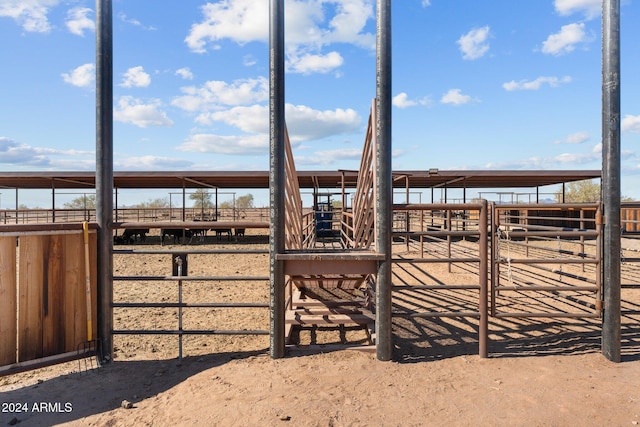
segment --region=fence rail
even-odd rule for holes
[[[491,315],[497,317],[584,318],[600,317],[602,312],[601,279],[601,208],[599,204],[568,204],[564,205],[492,205],[492,228],[494,232],[494,243],[492,248]],[[553,300],[554,304],[543,304],[544,299]]]
[[[184,328],[183,319],[188,310],[213,309],[255,309],[264,311],[266,316],[270,304],[266,301],[235,301],[205,300],[209,299],[223,298],[215,292],[210,291],[195,302],[188,302],[183,299],[183,293],[187,287],[193,288],[200,287],[207,283],[225,283],[234,286],[247,286],[254,282],[257,287],[262,282],[266,289],[269,278],[268,274],[262,275],[247,275],[239,273],[231,275],[189,275],[189,267],[198,267],[189,262],[190,257],[197,256],[213,257],[223,255],[232,256],[236,259],[244,256],[255,257],[256,255],[269,253],[267,249],[222,249],[178,250],[172,249],[162,250],[127,249],[123,250],[114,250],[114,256],[124,256],[129,257],[149,255],[167,255],[167,259],[171,262],[172,275],[121,274],[112,276],[114,281],[128,287],[139,288],[146,286],[150,283],[175,283],[176,287],[173,301],[164,296],[163,301],[117,301],[112,304],[116,315],[118,310],[171,309],[177,309],[176,327],[135,328],[129,327],[114,328],[113,335],[169,335],[178,337],[178,358],[183,358],[183,337],[187,335],[269,335],[269,329],[241,328],[232,329],[216,326],[213,320],[209,327],[193,328]],[[158,323],[165,326],[168,319]]]

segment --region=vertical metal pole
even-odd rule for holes
[[[96,219],[98,226],[98,261],[97,265],[98,307],[98,322],[100,346],[99,360],[101,364],[109,363],[112,359],[113,347],[112,331],[113,327],[113,310],[112,306],[113,298],[112,258],[113,244],[112,232],[113,190],[113,46],[112,23],[112,0],[96,0],[96,187]]]
[[[378,359],[384,361],[392,360],[392,287],[391,280],[392,276],[391,247],[392,209],[392,124],[391,100],[392,96],[391,29],[391,0],[377,0],[377,21],[376,90],[377,116],[376,130],[377,134],[376,157],[377,162],[376,175],[377,198],[376,203],[376,246],[377,252],[384,254],[384,260],[379,264],[377,277],[376,300],[376,334],[377,338],[376,349]]]
[[[489,262],[488,247],[488,241],[489,237],[488,228],[488,205],[486,200],[481,200],[481,208],[479,211],[479,227],[480,231],[479,240],[479,253],[480,263],[479,267],[480,285],[479,312],[480,312],[479,323],[479,356],[483,358],[488,357],[488,266]]]
[[[608,359],[615,362],[621,362],[621,273],[620,268],[621,234],[620,205],[621,199],[620,178],[620,0],[603,0],[602,21],[602,90],[603,194],[604,213],[605,217],[603,234],[604,242],[603,261],[604,309],[602,339],[602,353]]]
[[[284,63],[284,0],[270,0],[270,38],[269,42],[270,74],[270,171],[269,175],[270,189],[270,215],[271,219],[270,230],[270,357],[275,358],[283,358],[285,353],[284,330],[285,306],[285,286],[283,262],[277,259],[277,255],[283,253],[285,248],[284,236],[285,232],[285,118],[284,108],[285,96]]]
[[[183,289],[182,287],[183,283],[182,279],[178,279],[178,324],[179,346],[179,360],[182,361],[183,355],[183,321],[182,314],[183,316],[182,304],[183,302],[182,297]],[[182,259],[180,256],[176,256],[174,261],[177,265],[177,274],[180,278],[182,275]]]
[[[491,295],[490,299],[491,303],[491,310],[490,312],[491,316],[495,316],[496,312],[496,291],[497,281],[499,277],[499,258],[500,254],[499,247],[499,220],[495,204],[495,202],[490,202],[490,218],[491,226],[489,240],[490,238],[490,291]]]
[[[56,223],[55,222],[55,180],[52,180],[52,222]]]
[[[182,221],[184,222],[186,219],[186,181],[183,177],[182,197]],[[184,237],[184,230],[183,232],[183,239]]]

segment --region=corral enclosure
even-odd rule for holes
[[[560,351],[564,345],[577,351],[594,350],[599,344],[601,301],[600,247],[597,205],[535,205],[531,206],[495,205],[484,212],[481,205],[467,204],[435,205],[395,205],[393,228],[393,327],[396,359],[434,359],[449,355],[478,353],[485,344],[488,354]],[[114,246],[114,342],[116,358],[137,359],[141,354],[169,358],[233,351],[264,351],[268,348],[269,318],[268,236],[266,228],[249,228],[242,236],[209,234],[178,242],[161,242],[160,229],[152,227],[144,240],[137,236],[131,243]],[[364,325],[299,324],[290,335],[291,350],[366,347],[372,343],[371,332]],[[638,298],[636,240],[624,238],[623,266],[623,354],[636,355],[640,306]],[[56,231],[24,230],[15,247],[15,237],[3,236],[3,260],[11,259],[9,247],[16,249],[16,278],[28,259],[21,255],[32,251],[34,239],[46,239],[36,247],[54,247]],[[76,291],[57,293],[53,279],[43,282],[36,279],[42,270],[31,270],[31,279],[22,278],[23,292],[17,286],[17,295],[47,295],[48,306],[69,294],[79,308],[85,288],[76,280]],[[343,212],[336,210],[330,218],[330,233],[316,236],[316,247],[326,249],[342,247],[340,234],[348,234],[340,218]],[[358,289],[320,288],[307,291],[307,296],[361,302],[364,297]],[[81,234],[78,230],[61,238],[69,240],[70,259],[80,263]],[[41,325],[58,325],[65,335],[74,330],[55,320],[57,315],[45,308]],[[76,351],[87,329],[79,332],[60,352]],[[25,352],[26,340],[18,360],[25,361],[56,353],[39,350],[29,357]],[[48,283],[45,294],[42,287],[24,292],[28,283]],[[65,257],[46,265],[49,270],[61,270]],[[482,236],[481,216],[494,232]],[[82,326],[85,315],[81,310],[72,317]],[[265,213],[258,208],[245,218],[258,218]],[[146,212],[133,215],[152,224]],[[78,276],[83,277],[78,268],[64,267]],[[180,275],[176,270],[176,257],[181,257]],[[235,223],[221,220],[220,225]]]

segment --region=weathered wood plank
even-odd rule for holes
[[[16,273],[17,269],[16,264],[17,260],[16,253],[16,237],[0,237],[0,366],[15,363],[16,361],[17,338],[16,334],[17,316],[17,277]]]
[[[94,340],[98,338],[98,298],[97,279],[98,275],[97,268],[98,250],[97,237],[97,233],[91,233],[90,231],[89,236],[90,264],[91,299],[92,313],[92,329],[93,331],[92,336]],[[86,317],[86,303],[85,305],[85,319]],[[85,331],[86,333],[86,326]]]
[[[20,253],[19,262],[19,278],[18,297],[19,305],[18,328],[18,361],[26,361],[42,357],[42,335],[43,295],[43,281],[44,269],[42,256],[45,242],[50,237],[41,235],[28,235],[20,237],[19,244]]]
[[[64,319],[62,311],[63,296],[65,281],[63,268],[64,248],[64,235],[50,235],[44,243],[43,251],[43,315],[42,322],[43,328],[42,333],[43,357],[49,356],[64,352]]]
[[[84,269],[83,236],[79,234],[67,236],[65,251],[64,267],[65,283],[63,303],[64,309],[65,341],[65,351],[69,352],[75,350],[80,343],[86,339],[86,324],[84,304]]]
[[[361,314],[351,314],[315,315],[299,314],[295,312],[286,312],[285,324],[308,325],[331,325],[348,324],[367,325],[375,321],[375,315],[363,313]]]

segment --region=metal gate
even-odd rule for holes
[[[488,249],[488,206],[486,200],[479,203],[457,204],[416,204],[394,205],[393,248],[393,293],[394,309],[392,315],[397,319],[440,318],[477,319],[479,353],[480,357],[487,357],[488,325],[488,268],[489,264]]]
[[[494,232],[491,257],[492,262],[491,277],[491,315],[495,317],[586,318],[600,317],[602,312],[601,253],[601,209],[599,204],[538,204],[534,205],[508,204],[492,204],[492,228]]]

